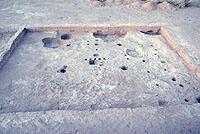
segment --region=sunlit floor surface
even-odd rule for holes
[[[4,67],[0,71],[0,113],[12,112],[62,110],[92,110],[114,108],[132,108],[148,106],[166,106],[178,104],[191,104],[197,102],[200,89],[200,82],[190,74],[183,61],[166,43],[162,36],[157,34],[145,33],[137,31],[129,32],[125,35],[111,34],[102,34],[101,32],[91,33],[75,31],[71,33],[43,32],[28,32],[24,37]]]

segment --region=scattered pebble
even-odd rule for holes
[[[110,6],[110,7],[115,5],[118,6],[125,6],[130,9],[134,9],[141,10],[150,11],[158,9],[158,10],[167,11],[173,11],[177,9],[175,8],[180,8],[187,7],[191,1],[187,0],[177,0],[159,1],[153,0],[155,1],[138,0],[90,0],[93,6],[97,7],[104,6]]]
[[[171,4],[166,1],[163,2],[157,5],[158,9],[164,11],[174,11],[176,8]]]
[[[140,9],[142,4],[138,1],[135,1],[127,5],[128,8],[133,9]]]
[[[150,11],[155,9],[156,8],[154,3],[152,2],[146,2],[146,3],[142,5],[142,8],[146,11]]]

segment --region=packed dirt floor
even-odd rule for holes
[[[27,133],[65,133],[69,134],[88,133],[103,133],[168,134],[200,134],[200,128],[200,24],[200,1],[169,1],[111,0],[30,0],[0,0],[0,134]]]

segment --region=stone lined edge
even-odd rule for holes
[[[6,46],[2,52],[0,54],[0,69],[2,68],[9,58],[14,50],[17,46],[21,40],[21,38],[25,35],[26,31],[26,30],[23,26],[21,29],[20,27],[18,31],[17,29],[17,31],[9,40],[6,44],[5,46]]]
[[[81,32],[95,32],[99,30],[100,30],[106,33],[111,31],[112,32],[118,31],[124,33],[122,32],[133,31],[150,31],[150,30],[154,32],[158,32],[159,31],[161,27],[159,26],[146,26],[140,25],[142,26],[126,25],[120,25],[116,26],[110,25],[89,25],[91,26],[85,25],[76,25],[58,26],[50,25],[44,26],[46,25],[40,26],[41,25],[36,25],[34,26],[26,27],[27,30],[33,32],[38,32],[51,31],[68,32],[78,31]]]
[[[193,74],[199,79],[200,79],[200,67],[199,69],[198,65],[195,64],[192,59],[187,53],[177,42],[175,38],[175,37],[172,36],[169,31],[165,28],[161,27],[160,32],[162,36],[167,42],[167,43],[180,57],[186,64],[187,67],[191,72]]]

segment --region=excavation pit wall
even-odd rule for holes
[[[31,111],[66,110],[93,110],[113,108],[132,108],[150,106],[165,106],[181,104],[189,104],[198,103],[199,97],[200,83],[196,74],[197,68],[194,69],[174,47],[166,35],[161,35],[168,33],[159,27],[148,27],[121,26],[117,27],[31,27],[23,29],[12,37],[13,43],[15,47],[10,46],[14,51],[7,50],[4,54],[9,56],[1,61],[3,64],[0,71],[0,113]]]

